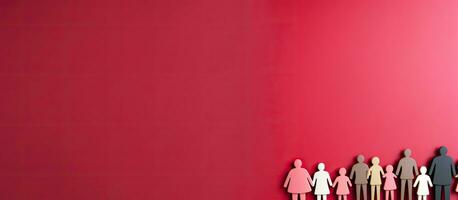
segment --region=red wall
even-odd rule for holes
[[[188,199],[211,200],[288,199],[281,186],[285,175],[295,157],[303,159],[305,167],[312,171],[318,162],[325,162],[333,178],[338,167],[349,167],[358,153],[364,153],[367,157],[380,156],[382,165],[394,164],[403,149],[409,146],[420,165],[426,164],[438,146],[447,145],[452,156],[458,157],[458,1],[308,1],[304,0],[270,1],[261,0],[59,1],[6,0],[0,2],[0,187],[0,198],[9,200],[32,199],[54,200],[61,199]]]

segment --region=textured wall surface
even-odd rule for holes
[[[0,7],[0,198],[12,200],[104,199],[161,200],[169,199],[278,200],[290,198],[281,186],[294,158],[301,158],[309,171],[314,172],[318,162],[325,162],[334,179],[338,167],[350,167],[358,153],[381,157],[381,165],[395,164],[404,148],[410,147],[420,165],[426,165],[439,145],[447,145],[451,156],[458,157],[458,1],[398,1],[216,0],[110,1],[2,0]]]

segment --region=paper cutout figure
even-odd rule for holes
[[[386,172],[383,176],[384,179],[385,177],[384,188],[383,188],[385,191],[385,199],[388,200],[391,198],[391,200],[394,200],[394,190],[396,190],[397,189],[395,179],[397,177],[393,172],[393,167],[392,165],[388,165],[386,168]]]
[[[315,188],[314,189],[314,193],[317,197],[317,200],[325,200],[327,199],[327,195],[330,194],[329,187],[330,186],[332,186],[332,182],[329,173],[326,171],[324,171],[325,167],[324,163],[319,163],[318,166],[318,170],[320,171],[315,172],[313,176],[312,184]]]
[[[302,162],[299,158],[294,161],[294,168],[290,170],[284,183],[284,187],[287,188],[288,193],[291,193],[292,197],[292,200],[297,200],[299,195],[301,200],[305,200],[306,196],[306,193],[310,192],[311,188],[312,180],[307,170],[306,169],[301,167],[302,166]]]
[[[382,183],[381,178],[382,174],[383,176],[384,174],[382,167],[378,164],[380,163],[380,159],[378,157],[374,157],[373,159],[372,157],[372,165],[369,169],[367,174],[367,178],[370,178],[370,182],[369,183],[371,186],[371,200],[374,200],[375,192],[378,193],[376,195],[377,200],[380,200],[380,187]]]
[[[350,178],[354,180],[355,185],[356,189],[356,200],[360,200],[361,188],[363,192],[363,200],[367,200],[367,185],[368,183],[367,178],[367,174],[369,169],[368,165],[364,163],[364,159],[365,160],[363,155],[358,155],[357,158],[357,163],[353,165],[350,174]]]
[[[457,193],[458,191],[458,183],[457,186],[455,190]],[[458,178],[458,175],[456,175],[455,178]]]
[[[400,192],[401,198],[399,199],[404,200],[406,182],[407,184],[408,196],[408,200],[412,200],[412,184],[414,177],[414,171],[416,176],[417,174],[418,176],[418,170],[416,161],[412,158],[410,157],[411,155],[411,151],[410,149],[406,149],[405,151],[404,149],[404,156],[399,162],[396,171],[396,175],[398,175],[401,180],[401,190]]]
[[[423,165],[420,169],[421,174],[417,177],[415,181],[413,186],[416,187],[418,186],[417,190],[418,200],[426,200],[428,195],[429,195],[429,190],[428,186],[430,187],[434,186],[433,185],[429,176],[427,174],[426,176],[427,168],[424,166]]]
[[[439,150],[440,155],[435,157],[432,162],[429,172],[429,175],[433,177],[433,182],[435,190],[435,200],[441,200],[442,188],[444,191],[444,200],[450,200],[450,186],[452,182],[452,177],[456,175],[456,169],[451,157],[447,156],[447,148],[443,145]]]
[[[340,168],[339,171],[339,175],[335,180],[333,185],[331,186],[334,187],[337,185],[336,195],[337,193],[338,197],[338,200],[341,200],[343,196],[343,200],[347,200],[347,196],[350,192],[349,190],[349,186],[351,187],[352,185],[350,180],[349,177],[346,176],[346,169],[344,168]]]

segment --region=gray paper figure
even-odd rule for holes
[[[356,200],[360,200],[361,192],[361,187],[363,191],[363,200],[367,200],[367,187],[368,181],[366,176],[369,168],[367,164],[364,163],[364,156],[362,155],[358,155],[357,158],[358,163],[354,164],[351,169],[350,178],[353,179],[356,186]]]
[[[401,180],[401,190],[400,192],[401,198],[399,199],[404,200],[405,192],[405,186],[407,182],[408,196],[408,200],[412,200],[412,185],[414,177],[419,175],[417,164],[416,162],[413,158],[409,157],[411,156],[411,150],[407,148],[404,152],[404,156],[399,162],[396,170],[396,174]]]
[[[429,172],[429,175],[433,177],[433,182],[435,190],[435,200],[441,200],[442,187],[444,190],[444,200],[450,200],[450,186],[452,182],[452,177],[456,175],[455,166],[451,157],[447,156],[447,148],[443,145],[439,150],[440,155],[435,157],[432,162]]]

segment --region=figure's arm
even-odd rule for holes
[[[432,181],[431,180],[429,176],[427,178],[428,185],[431,187],[433,187]]]
[[[380,167],[380,171],[382,176],[386,176],[385,175],[384,171],[382,167]]]
[[[285,189],[287,187],[289,182],[291,178],[291,170],[288,174],[283,186]]]
[[[414,185],[413,183],[413,187],[416,187],[419,181],[419,177],[418,176],[415,180]]]
[[[312,180],[310,175],[307,170],[306,172],[305,170],[307,181],[313,186]]]
[[[432,177],[433,172],[435,169],[436,164],[436,160],[434,158],[428,173],[430,177],[431,175]]]
[[[355,166],[353,166],[351,170],[349,178],[352,179],[353,179],[353,177],[355,173]]]
[[[454,162],[453,161],[451,162],[452,172],[453,176],[456,176],[456,170]]]
[[[395,174],[398,175],[399,175],[399,173],[401,169],[401,163],[399,162],[396,168],[396,170]]]
[[[312,182],[312,186],[315,186],[316,180],[316,175],[314,175],[313,178]]]
[[[337,179],[335,179],[333,184],[332,185],[333,189],[337,184]]]
[[[393,174],[393,177],[395,178],[399,177],[395,174]]]
[[[372,168],[368,168],[370,169],[367,171],[367,178],[368,180],[371,174]]]
[[[351,183],[350,179],[347,179],[347,182],[350,187],[352,187],[352,183]]]
[[[417,177],[419,174],[417,164],[415,160],[414,161],[413,163],[415,164],[413,165],[415,174]]]
[[[331,185],[332,187],[332,181],[329,174],[327,174],[327,179],[330,187]]]

